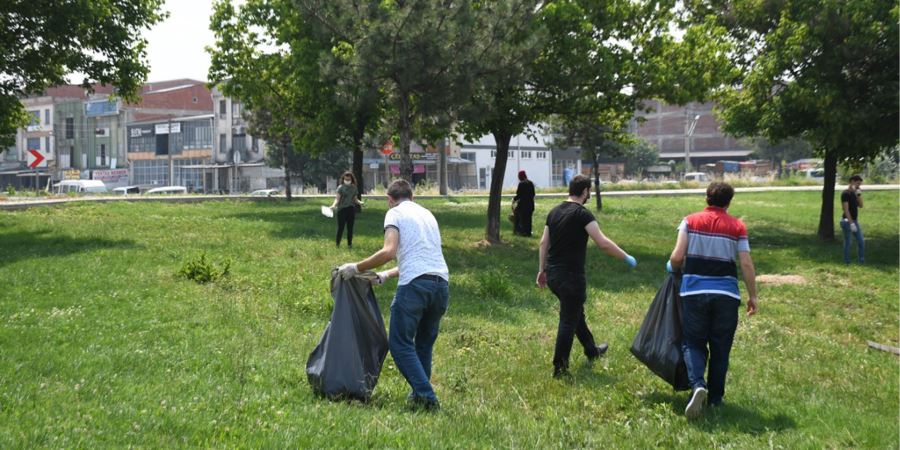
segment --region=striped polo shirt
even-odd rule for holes
[[[719,294],[729,296],[740,300],[740,293],[738,285],[736,261],[739,252],[750,252],[746,227],[740,220],[727,214],[725,209],[709,205],[704,211],[687,216],[679,226],[678,230],[684,229],[688,235],[688,246],[685,261],[682,269],[683,275],[680,291],[681,296],[701,294]]]

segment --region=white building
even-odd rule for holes
[[[523,134],[511,137],[508,157],[503,184],[504,189],[515,188],[518,184],[518,171],[525,170],[528,178],[534,183],[536,188],[563,186],[563,170],[567,167],[573,168],[574,173],[581,173],[580,150],[550,150],[550,144],[553,139],[536,131],[534,138]],[[496,144],[493,135],[486,135],[473,142],[464,141],[460,151],[461,158],[475,161],[478,188],[482,190],[490,189],[493,168],[496,164]]]

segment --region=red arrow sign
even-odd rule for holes
[[[28,151],[33,158],[29,158],[28,167],[33,169],[39,167],[43,161],[44,162],[45,158],[44,154],[39,151],[35,149],[29,149]]]

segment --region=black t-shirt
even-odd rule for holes
[[[584,273],[585,258],[588,235],[585,229],[586,225],[596,220],[592,213],[580,204],[566,201],[554,208],[548,214],[546,224],[549,229],[549,247],[547,256],[546,269],[554,269],[577,273]]]
[[[841,202],[848,202],[848,209],[851,216],[850,220],[856,221],[858,216],[858,205],[857,198],[855,193],[848,190],[844,190],[841,195]],[[845,215],[842,211],[842,217]]]

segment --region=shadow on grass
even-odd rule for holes
[[[123,249],[137,247],[133,240],[114,240],[95,237],[79,238],[58,234],[53,230],[43,230],[10,232],[6,233],[0,233],[0,246],[3,250],[0,254],[0,267],[20,261],[37,258],[56,257],[61,257],[73,254],[103,249]]]
[[[723,431],[759,435],[775,432],[779,432],[797,427],[794,419],[784,414],[779,413],[770,415],[765,414],[759,409],[731,403],[726,401],[722,406],[715,407],[705,406],[701,417],[697,420],[690,421],[689,424],[702,431],[709,432],[719,432]],[[657,404],[662,403],[669,404],[673,414],[683,415],[688,399],[687,392],[677,394],[656,392],[644,398],[645,403]]]
[[[751,245],[751,250],[755,247],[770,250],[794,250],[804,263],[811,262],[838,266],[843,264],[843,236],[838,228],[835,241],[825,242],[818,239],[813,232],[807,233],[790,232],[776,227],[766,226],[759,226],[749,230]],[[900,236],[874,233],[865,235],[866,251],[866,266],[884,272],[892,272],[896,270],[898,254],[897,250],[900,245]],[[779,273],[783,271],[782,261],[778,259],[755,258],[754,263],[758,273]],[[851,254],[855,259],[856,251],[856,244],[854,240]]]

